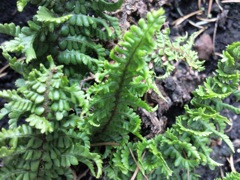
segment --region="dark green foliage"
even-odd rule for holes
[[[234,149],[232,143],[224,133],[225,126],[231,122],[225,117],[220,114],[221,109],[228,109],[236,112],[240,111],[236,107],[223,103],[223,99],[227,97],[231,94],[238,94],[237,91],[239,80],[239,61],[238,50],[240,46],[240,43],[235,43],[227,47],[229,48],[223,53],[223,59],[219,62],[218,67],[219,67],[214,76],[207,79],[203,86],[200,86],[194,93],[194,97],[191,103],[191,108],[185,105],[185,114],[177,117],[176,124],[175,124],[163,134],[159,134],[152,139],[148,140],[144,138],[132,143],[127,142],[125,145],[116,147],[113,155],[110,155],[111,159],[110,163],[104,171],[106,172],[106,176],[111,179],[130,179],[137,172],[137,178],[142,179],[146,176],[150,179],[161,179],[163,176],[168,177],[172,175],[171,179],[178,179],[180,173],[183,173],[182,179],[197,179],[197,176],[193,172],[195,167],[199,166],[200,164],[207,165],[212,169],[216,166],[222,165],[213,160],[210,156],[211,151],[210,144],[211,138],[220,138],[226,142],[234,153]]]
[[[100,1],[71,0],[67,1],[63,0],[53,0],[36,1],[32,0],[31,2],[39,6],[37,13],[33,18],[33,20],[28,22],[28,27],[21,28],[12,24],[0,25],[0,32],[15,36],[14,40],[9,41],[4,43],[2,46],[4,56],[9,60],[13,59],[9,54],[10,52],[19,53],[23,53],[27,56],[25,62],[31,65],[36,64],[43,63],[48,55],[52,55],[54,58],[57,64],[65,64],[64,72],[69,76],[70,74],[72,80],[84,76],[89,72],[97,72],[102,65],[101,65],[107,54],[107,52],[100,44],[100,42],[114,39],[119,36],[120,32],[117,19],[106,14],[104,11],[112,11],[120,7],[122,3],[122,0],[120,0],[116,3],[109,3],[102,0]],[[29,0],[24,1],[18,1],[18,9],[22,10]],[[12,61],[12,66],[16,66],[17,61]],[[81,64],[81,72],[79,68]],[[26,74],[29,73],[26,69]]]
[[[16,84],[18,89],[13,91],[5,90],[0,92],[0,96],[4,98],[8,101],[5,105],[0,114],[0,119],[7,115],[9,118],[9,128],[1,130],[0,137],[0,157],[3,161],[4,167],[0,169],[0,179],[54,179],[64,176],[69,179],[73,179],[73,174],[70,165],[76,165],[80,162],[87,165],[93,175],[99,177],[102,172],[102,161],[99,154],[90,153],[89,127],[85,126],[81,114],[83,104],[86,104],[84,92],[80,88],[79,84],[83,77],[90,72],[94,73],[102,69],[105,58],[108,53],[99,42],[114,39],[120,34],[117,19],[105,14],[107,10],[112,11],[119,8],[123,4],[121,0],[116,3],[109,3],[104,1],[46,0],[41,1],[35,0],[19,0],[17,4],[19,11],[22,11],[26,4],[29,2],[39,6],[37,13],[32,20],[28,22],[28,26],[22,28],[13,24],[8,24],[0,25],[0,32],[13,36],[15,38],[2,44],[1,48],[6,59],[8,59],[12,68],[23,75],[23,79],[17,80]]]
[[[156,89],[152,80],[151,72],[148,69],[144,57],[152,51],[155,45],[152,39],[155,31],[160,28],[164,21],[163,13],[163,9],[147,15],[147,23],[142,18],[139,22],[139,26],[131,26],[130,30],[125,34],[122,41],[111,51],[110,56],[115,62],[112,64],[106,61],[104,64],[104,71],[96,75],[97,79],[100,83],[89,88],[88,92],[89,108],[93,108],[95,110],[89,114],[88,121],[101,127],[94,128],[101,134],[100,139],[106,141],[127,142],[129,138],[128,137],[129,132],[141,137],[139,132],[141,121],[138,115],[134,112],[139,106],[150,111],[152,108],[140,99],[149,88]],[[105,75],[109,75],[107,81],[103,80]],[[112,134],[110,138],[108,133]]]
[[[25,28],[9,24],[0,25],[0,32],[10,35],[15,38],[1,45],[4,55],[14,70],[24,76],[16,81],[17,90],[5,90],[0,92],[0,96],[8,101],[0,112],[1,119],[5,116],[9,116],[8,129],[2,128],[0,135],[0,157],[3,165],[0,169],[0,179],[74,179],[74,165],[84,164],[96,178],[115,179],[163,179],[167,178],[178,179],[181,173],[183,179],[197,179],[193,169],[201,164],[213,167],[221,165],[210,158],[211,148],[209,147],[211,138],[222,138],[234,152],[231,141],[224,133],[225,126],[231,122],[220,114],[220,110],[227,109],[240,113],[239,109],[224,102],[225,98],[232,94],[240,100],[240,94],[238,90],[239,78],[240,43],[231,44],[224,53],[222,61],[218,63],[218,68],[213,77],[208,78],[205,83],[196,90],[190,105],[185,107],[185,114],[176,118],[176,123],[163,134],[159,134],[150,139],[146,139],[141,133],[141,119],[137,112],[137,108],[143,108],[149,111],[155,111],[157,107],[152,107],[144,101],[144,95],[150,88],[162,96],[154,82],[154,72],[148,68],[149,59],[162,68],[169,68],[163,78],[169,75],[172,69],[171,61],[180,59],[184,60],[192,67],[198,70],[202,70],[202,62],[198,61],[194,52],[190,50],[193,42],[193,36],[181,47],[186,38],[180,38],[172,43],[168,37],[169,31],[159,31],[165,20],[162,9],[147,14],[146,20],[141,19],[137,25],[133,25],[114,48],[109,52],[103,46],[104,42],[119,38],[120,32],[117,19],[109,15],[106,11],[114,11],[122,6],[122,0],[112,3],[102,0],[18,0],[18,8],[21,12],[29,1],[39,7],[37,13]],[[167,57],[167,64],[161,62],[162,56]],[[87,83],[92,77],[96,81]],[[157,31],[156,42],[154,37]]]
[[[43,65],[40,65],[40,70],[33,70],[26,80],[19,80],[17,84],[21,86],[17,90],[0,92],[0,95],[9,101],[1,111],[1,116],[9,114],[9,130],[2,129],[0,136],[0,157],[3,158],[3,163],[7,166],[1,167],[0,175],[1,179],[32,179],[36,178],[45,179],[51,179],[59,177],[59,175],[65,175],[71,179],[73,176],[68,166],[77,165],[80,161],[88,166],[95,176],[95,169],[93,165],[94,163],[98,166],[97,178],[101,173],[102,163],[99,155],[89,152],[90,144],[86,129],[83,131],[79,125],[81,124],[80,117],[71,110],[78,106],[82,106],[84,102],[84,98],[83,93],[77,85],[69,86],[69,82],[66,76],[62,72],[63,66],[55,66],[51,57],[48,57],[50,64],[50,68],[46,69]],[[25,118],[26,124],[18,125],[19,118]]]

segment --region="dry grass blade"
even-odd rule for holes
[[[209,22],[215,22],[219,19],[217,18],[212,18],[210,19],[198,17],[196,18],[202,21]]]
[[[144,173],[142,172],[141,168],[136,159],[131,149],[128,147],[129,150],[133,159],[136,164],[137,168],[136,168],[134,173],[132,177],[131,176],[131,180],[135,180],[136,177],[139,170],[140,170],[145,179],[145,180],[149,180],[148,179]],[[143,158],[145,154],[144,152],[142,159]]]
[[[5,77],[3,76],[7,75],[7,73],[3,73],[3,71],[9,67],[9,64],[6,65],[0,69],[0,78]]]
[[[77,177],[77,180],[80,180],[86,176],[89,171],[89,169],[86,170],[81,174]],[[74,178],[74,180],[75,180],[75,179]]]
[[[219,0],[216,0],[216,3],[221,11],[223,11],[223,9],[219,2]]]
[[[208,8],[207,17],[210,17],[210,15],[212,7],[213,0],[209,0],[209,4]]]
[[[220,1],[223,3],[240,3],[240,0],[222,0],[224,1]]]
[[[95,143],[90,145],[91,147],[98,146],[120,146],[120,144],[115,142],[103,142],[99,143]]]
[[[178,19],[172,22],[173,25],[178,26],[179,25],[186,20],[191,17],[197,14],[203,13],[202,12],[202,10],[198,10],[198,11],[193,12],[182,17],[181,17]]]
[[[7,73],[1,73],[0,75],[0,79],[1,78],[7,75]]]
[[[198,0],[198,9],[201,9],[201,3],[202,5],[201,1],[202,0]]]
[[[233,155],[232,155],[228,158],[226,158],[230,165],[231,170],[232,172],[236,172],[236,170],[234,166]]]

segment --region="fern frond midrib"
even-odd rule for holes
[[[49,88],[51,84],[51,80],[53,76],[53,72],[52,74],[51,70],[48,76],[48,78],[46,82],[46,87],[48,87],[46,91],[44,93],[44,100],[45,98],[43,105],[43,106],[45,110],[43,114],[44,115],[42,116],[47,118],[49,112],[51,112],[51,109],[49,108],[50,100],[48,96],[49,92],[50,92]]]
[[[122,91],[124,87],[123,85],[125,81],[125,79],[128,69],[129,65],[130,65],[134,58],[133,58],[139,48],[140,47],[141,47],[143,40],[145,36],[142,36],[141,39],[133,51],[133,52],[130,56],[128,62],[126,64],[125,69],[124,69],[122,74],[121,77],[121,81],[119,83],[119,88],[115,93],[114,98],[115,96],[115,104],[112,111],[111,110],[111,114],[109,118],[103,128],[103,131],[105,131],[110,123],[114,118],[117,114],[117,111],[119,104],[120,97],[123,91]],[[151,24],[151,25],[144,34],[148,34],[149,29],[150,30],[154,23]]]

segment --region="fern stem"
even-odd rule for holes
[[[120,146],[120,144],[115,142],[103,142],[99,143],[94,143],[90,145],[91,147],[100,146]]]

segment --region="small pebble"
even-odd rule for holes
[[[205,60],[209,60],[211,55],[213,51],[213,44],[212,39],[209,34],[205,33],[201,35],[196,41],[194,46],[196,50],[198,53],[199,59]]]

